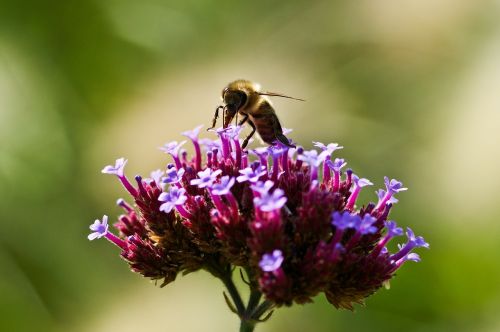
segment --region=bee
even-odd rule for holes
[[[236,122],[240,126],[247,122],[252,128],[252,132],[244,139],[242,146],[242,150],[246,147],[250,139],[257,131],[263,141],[268,144],[272,145],[278,141],[289,147],[295,147],[283,133],[281,125],[274,109],[266,96],[274,96],[303,101],[305,100],[287,96],[279,93],[265,92],[261,91],[259,84],[246,80],[237,80],[230,83],[223,89],[222,94],[223,105],[217,107],[212,122],[212,130],[215,126],[221,109],[223,112],[223,128],[227,128],[234,117]],[[238,122],[238,114],[242,115],[242,119]]]

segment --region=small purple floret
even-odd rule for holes
[[[327,155],[327,152],[323,151],[323,152],[319,154],[316,150],[311,150],[309,151],[303,151],[303,153],[298,155],[297,159],[305,162],[312,166],[317,167],[324,161]]]
[[[207,151],[210,152],[211,152],[215,149],[219,149],[221,148],[221,144],[219,140],[215,141],[211,139],[205,138],[201,139],[199,139],[199,143],[203,146],[204,146]]]
[[[330,155],[335,151],[338,150],[343,149],[343,146],[339,146],[339,144],[335,143],[330,143],[327,145],[326,145],[321,142],[317,142],[313,141],[313,145],[316,147],[320,148],[323,151],[327,151],[329,156]]]
[[[377,196],[379,199],[379,201],[381,201],[386,197],[387,193],[386,191],[382,189],[378,189],[376,192]],[[398,203],[399,200],[393,196],[391,195],[389,199],[386,201],[386,205],[388,203],[393,204]]]
[[[94,223],[89,227],[91,231],[94,231],[92,233],[88,235],[88,239],[92,241],[93,240],[95,239],[104,237],[108,232],[108,228],[109,226],[107,222],[108,222],[108,216],[104,215],[102,219],[102,223],[100,220],[96,219]]]
[[[262,176],[267,173],[264,166],[259,166],[261,167],[256,167],[255,170],[251,167],[248,167],[242,170],[238,170],[241,175],[236,178],[239,183],[243,182],[248,181],[252,183],[255,183],[260,180],[258,179]]]
[[[401,191],[406,191],[408,188],[403,187],[403,183],[394,179],[389,180],[389,178],[388,177],[384,177],[384,180],[387,191],[393,194],[397,193]]]
[[[190,131],[186,131],[181,134],[189,138],[193,141],[197,141],[200,131],[203,126],[204,125],[200,125],[194,128],[194,129]]]
[[[385,224],[385,226],[387,230],[387,235],[391,237],[399,236],[403,235],[403,229],[400,227],[398,227],[395,221],[386,221]]]
[[[274,182],[270,180],[268,180],[264,182],[263,181],[259,181],[251,186],[251,189],[258,193],[262,194],[260,195],[268,194],[269,190],[274,186]]]
[[[260,268],[265,272],[271,272],[275,271],[280,268],[284,260],[283,254],[281,250],[276,249],[270,254],[264,254],[261,259],[259,263]]]
[[[162,170],[158,169],[156,170],[151,172],[150,177],[151,175],[151,180],[155,182],[158,186],[161,183],[164,172]]]
[[[229,126],[227,129],[226,133],[227,137],[231,138],[232,139],[238,139],[239,135],[243,128],[242,126]]]
[[[215,171],[212,171],[212,169],[208,168],[203,171],[198,172],[197,174],[199,178],[193,179],[190,182],[191,185],[195,185],[199,188],[204,188],[211,187],[212,185],[216,180],[218,175],[222,173],[222,170],[219,169]]]
[[[411,251],[415,248],[421,247],[429,249],[429,243],[425,242],[424,238],[420,236],[416,237],[413,232],[408,226],[406,234],[408,239],[408,242],[403,246],[399,246],[400,250],[400,251],[391,256],[391,260],[396,261],[397,261],[408,255]]]
[[[344,159],[338,158],[337,157],[334,161],[328,160],[326,162],[329,168],[335,172],[339,172],[343,167],[347,165],[347,164]]]
[[[231,192],[230,191],[231,187],[235,184],[235,178],[233,177],[228,176],[224,176],[220,178],[220,183],[217,183],[212,186],[212,193],[215,195],[226,195]]]
[[[352,226],[362,235],[371,234],[376,233],[377,229],[373,224],[376,220],[377,219],[368,214],[365,214],[363,218],[364,219],[357,219],[356,222],[358,223]]]
[[[415,253],[408,253],[404,258],[403,256],[402,261],[409,261],[420,262],[421,260],[419,254]]]
[[[285,204],[287,200],[286,196],[284,196],[284,191],[280,189],[275,189],[272,194],[267,193],[263,194],[259,197],[254,197],[254,202],[255,206],[259,208],[261,211],[268,212],[281,209]]]
[[[162,182],[168,184],[173,184],[178,183],[182,180],[182,176],[183,176],[185,172],[184,168],[176,169],[172,164],[172,167],[167,168],[166,175],[167,176],[163,178]]]
[[[177,157],[179,153],[180,148],[187,142],[185,141],[180,142],[178,143],[177,141],[174,141],[167,143],[162,147],[158,148],[161,150],[166,153],[171,155],[175,157]]]
[[[346,228],[351,228],[361,223],[361,218],[357,215],[352,214],[346,211],[342,212],[344,213],[334,212],[332,215],[332,225],[341,230],[348,229]]]
[[[168,213],[172,211],[176,205],[182,205],[186,202],[187,198],[185,194],[186,190],[183,188],[171,187],[169,192],[164,192],[159,196],[158,200],[164,203],[160,207],[160,211]]]
[[[113,174],[118,176],[119,177],[123,177],[124,175],[124,168],[128,160],[123,158],[118,158],[120,159],[117,159],[114,166],[110,165],[104,167],[101,172],[105,174]]]
[[[357,176],[353,174],[352,177],[352,179],[356,186],[362,188],[366,186],[370,186],[374,184],[369,180],[365,178],[360,178]]]

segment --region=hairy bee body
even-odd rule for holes
[[[218,116],[218,110],[222,107],[225,113],[223,124],[223,128],[227,127],[235,116],[242,115],[242,120],[238,123],[241,125],[247,122],[253,129],[251,133],[243,143],[242,148],[245,148],[255,131],[257,131],[262,140],[268,144],[272,145],[278,141],[290,147],[294,147],[284,135],[281,125],[274,109],[270,101],[266,96],[275,96],[291,98],[277,93],[262,92],[259,84],[246,80],[237,80],[230,83],[223,89],[222,96],[225,105],[218,107],[214,116],[212,129],[214,127]]]

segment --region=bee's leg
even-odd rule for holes
[[[223,110],[223,106],[218,106],[215,111],[215,112],[212,122],[212,126],[209,128],[207,128],[207,131],[213,129],[215,127],[217,119],[218,119],[219,111],[222,107]]]
[[[245,114],[243,118],[238,124],[238,126],[242,126],[248,119],[249,115],[248,117],[248,114]]]
[[[289,139],[284,135],[282,134],[278,134],[276,137],[278,141],[287,146],[291,148],[295,148],[296,146],[290,143]]]
[[[250,120],[246,121],[249,123],[252,128],[252,129],[251,133],[247,136],[243,142],[242,147],[243,150],[248,144],[249,140],[254,134],[256,130],[256,127],[254,123]],[[244,119],[247,120],[247,118]]]

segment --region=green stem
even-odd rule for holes
[[[275,305],[271,302],[267,300],[266,300],[260,304],[252,313],[251,318],[256,320],[260,319],[263,314],[274,306]]]
[[[240,295],[232,279],[231,273],[221,278],[228,292],[236,307],[238,313],[241,318],[245,312],[245,307]]]
[[[240,328],[239,332],[253,332],[256,324],[255,321],[242,319],[241,321]]]

